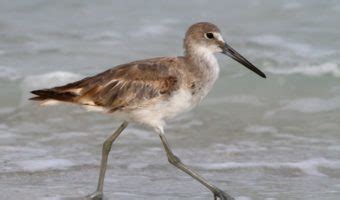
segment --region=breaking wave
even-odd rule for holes
[[[335,77],[340,77],[340,69],[338,65],[334,63],[325,63],[320,65],[300,66],[299,66],[292,68],[267,68],[265,71],[275,74],[286,75],[298,74],[310,76],[312,76],[333,75]]]
[[[260,35],[252,38],[249,40],[260,45],[266,46],[275,47],[288,50],[293,52],[296,55],[302,57],[311,57],[315,58],[316,57],[320,57],[332,54],[335,52],[333,51],[324,49],[316,48],[308,44],[301,43],[293,41],[291,41],[276,35],[272,35],[268,34],[270,35]]]
[[[340,169],[340,161],[333,160],[329,160],[324,158],[314,158],[316,159],[311,159],[298,162],[243,162],[245,163],[239,162],[230,162],[210,164],[201,164],[196,166],[201,167],[205,169],[218,170],[228,169],[257,168],[265,168],[278,169],[283,168],[298,169],[302,171],[304,173],[308,175],[319,176],[326,176],[317,169],[320,167],[322,167],[334,169]]]
[[[306,113],[315,113],[319,112],[330,111],[340,108],[340,96],[337,96],[329,99],[313,98],[303,98],[294,100],[290,102],[281,109],[288,110],[292,110],[301,112]]]
[[[37,89],[52,87],[65,84],[71,82],[76,81],[82,78],[84,76],[70,72],[62,71],[54,71],[56,72],[52,72],[38,75],[32,75],[26,76],[23,80],[21,84],[21,88],[23,93],[22,100],[23,98],[22,102],[27,102],[28,95],[30,95],[30,91]]]
[[[21,78],[21,76],[18,71],[12,68],[4,66],[0,66],[0,80],[8,80],[13,81],[17,80]]]

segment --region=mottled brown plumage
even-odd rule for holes
[[[202,177],[190,169],[181,162],[178,157],[173,154],[165,138],[164,133],[165,120],[171,118],[175,117],[181,113],[189,110],[195,106],[206,96],[211,89],[217,78],[219,73],[219,66],[213,53],[224,53],[245,66],[259,75],[265,78],[264,74],[226,43],[221,36],[219,28],[213,24],[205,22],[201,22],[191,26],[186,33],[184,41],[184,46],[185,52],[183,57],[165,57],[142,60],[120,65],[96,75],[62,86],[46,89],[32,91],[36,96],[30,99],[41,102],[44,104],[52,101],[67,102],[83,105],[89,107],[99,108],[110,113],[115,117],[123,119],[124,122],[117,131],[104,142],[100,174],[96,192],[87,197],[91,199],[101,199],[103,194],[103,185],[109,151],[113,142],[130,122],[135,122],[146,125],[154,129],[159,135],[168,157],[169,162],[196,179],[213,192],[215,200],[219,198],[222,200],[232,200],[233,198],[208,182]]]
[[[165,57],[161,58],[158,58],[143,60],[117,66],[94,76],[85,78],[81,80],[62,86],[46,89],[32,91],[32,93],[39,96],[31,98],[31,100],[46,101],[53,99],[61,101],[93,106],[100,106],[106,108],[111,112],[118,110],[129,110],[143,105],[149,100],[156,98],[160,98],[164,99],[169,98],[174,91],[178,90],[181,83],[181,70],[178,69],[178,65],[174,65],[174,64],[183,62],[183,58],[172,58]]]

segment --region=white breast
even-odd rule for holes
[[[116,114],[121,116],[124,120],[137,122],[143,124],[145,124],[154,128],[157,130],[162,130],[165,124],[165,120],[173,118],[182,113],[188,111],[194,107],[201,99],[206,96],[211,89],[217,78],[219,74],[219,66],[216,59],[211,50],[204,48],[197,48],[195,53],[199,55],[194,56],[199,59],[201,59],[197,61],[197,66],[202,73],[202,76],[198,77],[198,82],[200,82],[200,88],[199,92],[193,94],[191,90],[184,87],[172,93],[171,97],[164,99],[156,99],[148,104],[149,105],[142,106],[127,113],[116,112]]]
[[[179,90],[173,93],[171,97],[165,100],[156,101],[151,104],[147,106],[144,106],[134,110],[127,114],[123,113],[125,115],[124,118],[125,120],[132,121],[148,125],[155,128],[159,128],[164,126],[165,122],[164,120],[173,118],[179,114],[190,110],[194,106],[192,100],[192,96],[191,91],[183,89],[179,89]]]

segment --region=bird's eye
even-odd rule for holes
[[[209,32],[205,34],[206,38],[211,39],[212,39],[214,38],[214,34],[210,32]]]

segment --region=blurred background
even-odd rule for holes
[[[340,5],[339,1],[287,0],[205,1],[201,0],[171,1],[150,0],[146,1],[103,1],[65,0],[55,1],[33,0],[18,1],[0,0],[0,191],[2,199],[61,199],[65,197],[81,197],[95,190],[97,182],[102,141],[120,124],[108,115],[87,112],[75,106],[40,107],[27,100],[30,90],[58,85],[100,72],[119,64],[138,59],[162,56],[183,55],[182,42],[186,29],[195,22],[204,21],[213,22],[220,27],[227,42],[267,74],[267,79],[262,79],[239,64],[224,56],[218,56],[221,69],[220,77],[211,93],[198,108],[169,123],[166,132],[175,152],[187,164],[194,167],[208,179],[240,200],[311,199],[335,200],[340,198],[340,39]],[[105,193],[107,199],[147,199],[151,200],[212,199],[210,192],[189,177],[168,164],[158,137],[149,130],[134,125],[129,127],[113,146],[106,178]]]

